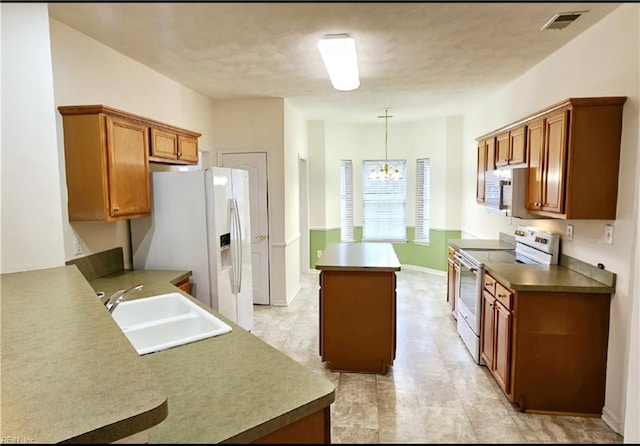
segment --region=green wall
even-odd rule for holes
[[[446,271],[447,267],[448,245],[448,239],[461,239],[461,231],[430,230],[430,241],[429,245],[414,244],[414,239],[415,227],[407,227],[407,242],[403,243],[393,243],[393,246],[400,263],[404,265],[413,265],[440,271]],[[324,250],[328,243],[340,242],[340,229],[332,229],[330,230],[310,230],[310,268],[315,269],[318,250]],[[355,242],[360,242],[362,238],[362,227],[354,227],[354,236]]]

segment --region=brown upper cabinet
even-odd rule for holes
[[[151,212],[149,177],[149,162],[152,158],[150,154],[155,142],[151,134],[159,130],[166,137],[158,140],[162,150],[167,150],[167,139],[171,141],[171,127],[139,116],[101,105],[63,106],[58,108],[63,118],[64,146],[69,221],[113,221],[148,216]],[[195,146],[195,162],[197,162],[197,138],[199,134],[178,129],[175,133],[176,145],[180,148],[180,137],[187,137],[185,145],[192,154]],[[187,164],[186,160],[170,159],[171,163]],[[196,139],[194,143],[189,138]]]
[[[176,164],[196,164],[198,161],[198,140],[196,136],[179,134],[175,132],[156,128],[151,128],[151,132],[150,161],[165,163],[168,162]]]
[[[522,125],[512,129],[501,133],[496,136],[496,167],[523,165],[526,163],[526,126]]]
[[[524,119],[477,139],[481,142],[494,135],[497,141],[497,166],[525,165],[528,173],[526,200],[526,208],[530,214],[561,219],[615,219],[616,214],[623,107],[627,97],[597,97],[593,98],[571,98],[540,111]]]

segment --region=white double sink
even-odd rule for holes
[[[175,292],[166,294],[122,302],[113,311],[112,316],[132,345],[140,355],[151,353],[230,332],[232,328],[227,324],[179,293]]]

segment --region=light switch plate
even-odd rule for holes
[[[573,240],[573,230],[574,228],[572,224],[568,224],[566,230],[567,239],[570,241]]]
[[[604,242],[607,244],[612,245],[613,243],[613,233],[614,233],[613,229],[613,225],[607,224],[606,226],[605,224],[604,238]]]

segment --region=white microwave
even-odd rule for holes
[[[502,170],[493,170],[485,172],[485,207],[487,211],[501,214],[502,215],[508,215],[511,208],[511,192],[508,188],[511,184],[511,169],[504,169]]]
[[[485,206],[488,211],[523,219],[544,219],[545,217],[529,214],[526,208],[527,178],[528,168],[521,168],[499,169],[486,172],[485,179]]]

